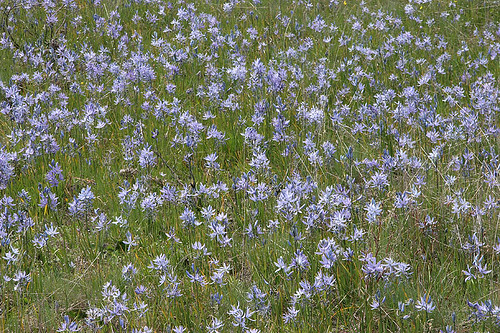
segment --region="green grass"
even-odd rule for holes
[[[269,1],[242,3],[226,14],[220,1],[195,2],[196,13],[207,13],[217,18],[226,43],[217,50],[210,47],[206,21],[201,29],[207,37],[191,44],[175,39],[176,33],[162,31],[178,18],[177,9],[186,4],[175,4],[153,25],[145,21],[147,11],[158,13],[160,3],[105,2],[100,6],[79,0],[75,11],[61,9],[55,28],[42,23],[45,19],[44,9],[17,9],[7,16],[7,2],[1,3],[2,18],[10,20],[13,49],[0,49],[0,81],[9,87],[14,75],[42,73],[42,82],[17,82],[21,95],[34,97],[56,84],[67,97],[65,122],[84,118],[84,109],[91,102],[106,108],[106,115],[95,117],[110,121],[103,129],[81,122],[69,128],[50,118],[52,110],[63,107],[56,95],[39,102],[39,112],[31,105],[23,105],[33,119],[18,123],[5,114],[0,115],[0,142],[8,152],[18,152],[14,177],[0,194],[13,197],[17,207],[33,219],[34,225],[21,233],[10,231],[11,244],[23,254],[14,265],[0,260],[1,274],[12,277],[18,271],[30,272],[32,281],[21,291],[14,290],[14,281],[0,283],[0,331],[56,331],[66,315],[83,327],[90,308],[105,305],[100,291],[108,280],[128,295],[128,306],[139,300],[148,303],[148,310],[141,318],[135,310],[125,314],[128,330],[148,326],[161,333],[181,324],[193,332],[203,331],[215,316],[225,321],[224,331],[232,331],[231,305],[247,306],[246,294],[254,284],[267,293],[271,311],[265,316],[255,312],[251,326],[265,332],[355,331],[366,332],[415,332],[444,330],[447,325],[455,326],[457,332],[498,330],[493,320],[475,324],[466,303],[490,299],[498,305],[498,257],[492,249],[498,236],[498,210],[479,218],[468,213],[458,216],[444,202],[459,189],[471,205],[481,205],[490,195],[499,197],[498,187],[490,190],[482,175],[489,163],[482,150],[498,151],[499,137],[480,134],[482,143],[450,138],[435,166],[428,155],[436,145],[425,136],[428,129],[394,119],[391,112],[397,107],[404,87],[415,86],[420,93],[432,96],[419,107],[435,110],[450,123],[460,127],[459,111],[470,106],[472,82],[491,71],[497,88],[499,69],[493,60],[471,72],[467,63],[490,52],[481,31],[498,31],[499,18],[498,2],[454,1],[415,5],[424,22],[418,23],[404,15],[404,4],[397,1],[367,2],[373,15],[365,14],[359,1],[346,1],[330,8],[327,1],[319,1],[310,7],[290,1]],[[226,70],[232,67],[235,47],[228,45],[227,36],[245,34],[249,26],[259,30],[260,39],[241,47],[241,38],[233,37],[248,68],[256,58],[276,70],[286,65],[299,69],[305,74],[295,88],[288,86],[278,93],[260,87],[254,91],[227,76]],[[352,243],[325,228],[307,230],[302,222],[307,208],[328,185],[349,188],[353,207],[346,234],[351,235],[355,226],[367,232],[363,241]],[[241,135],[251,123],[255,103],[265,99],[270,105],[258,130],[264,137],[270,170],[255,174],[256,180],[271,186],[270,199],[259,204],[250,200],[247,193],[232,190],[233,179],[251,170],[252,149]],[[296,322],[286,325],[282,318],[302,280],[312,283],[321,266],[316,253],[319,240],[331,237],[344,249],[350,247],[355,254],[350,261],[338,261],[329,272],[336,278],[335,287],[302,302]],[[108,68],[115,64],[134,72],[132,61],[120,53],[118,42],[96,26],[94,14],[111,23],[110,12],[116,9],[129,40],[128,49],[147,56],[145,63],[156,72],[154,81],[130,81],[118,104],[111,88],[116,77]],[[386,58],[376,55],[372,62],[350,47],[354,44],[382,52],[389,35],[396,38],[403,30],[436,43],[440,35],[447,43],[446,51],[452,58],[443,65],[446,74],[436,74],[429,85],[419,87],[418,80],[443,50],[417,50],[414,44],[400,45],[396,53]],[[381,159],[386,151],[394,157],[399,149],[395,131],[409,135],[416,144],[406,152],[426,165],[421,171],[408,166],[389,173],[390,186],[382,191],[363,187],[375,172],[354,161]],[[164,204],[152,217],[138,207],[127,213],[117,195],[126,180],[144,186],[138,203],[150,192],[158,193],[167,183],[188,194],[174,204]],[[228,237],[233,237],[232,247],[221,247],[209,237],[207,227],[184,228],[179,217],[187,206],[201,219],[201,209],[210,206],[227,215]],[[305,208],[290,221],[276,210],[276,197],[295,174],[313,179],[318,185],[302,203]],[[175,136],[187,134],[187,129],[174,125],[185,111],[206,127],[214,125],[227,136],[224,145],[204,139],[194,148],[171,144]],[[388,257],[412,266],[410,279],[363,279],[361,254],[372,252],[378,261]],[[126,228],[111,223],[106,231],[94,230],[95,211],[80,219],[70,216],[67,205],[88,185],[96,196],[92,207],[112,220],[121,215],[129,222]],[[56,153],[42,153],[30,159],[21,157],[33,133],[25,132],[18,142],[7,137],[14,131],[33,129],[36,121],[47,124],[44,134],[52,134],[61,149]],[[464,271],[474,258],[461,247],[474,232],[484,244],[484,262],[493,271],[482,280],[464,282]],[[148,268],[151,260],[164,253],[180,281],[182,298],[168,299],[157,274]],[[142,169],[136,160],[124,160],[122,143],[126,136],[142,138],[156,152],[157,166]],[[213,82],[202,56],[218,54],[210,63],[221,72],[217,82],[226,86],[219,98],[224,101],[233,93],[237,110],[219,107],[220,102],[197,95]],[[52,159],[60,163],[65,180],[51,189],[59,198],[58,210],[38,206],[40,190],[49,185],[45,177]],[[309,164],[303,144],[311,132],[318,148],[326,139],[335,145],[334,162],[316,166]],[[208,283],[217,266],[208,259],[232,266],[222,287],[212,283],[204,287],[191,284],[186,274],[194,264]],[[409,191],[418,174],[427,177],[418,205],[404,210],[392,207],[397,192]],[[279,99],[287,105],[282,114],[290,123],[286,130],[293,144],[287,157],[282,154],[287,144],[273,141],[273,124]],[[320,95],[326,95],[325,118],[321,125],[307,124],[296,116],[299,104],[318,105]],[[305,272],[295,271],[288,279],[274,264],[281,256],[289,265],[297,249],[305,251],[312,266]],[[409,304],[410,319],[403,320],[397,304],[426,294],[431,295],[437,308],[433,313],[418,312]],[[388,31],[369,30],[365,33],[351,30],[355,16],[365,29],[376,22],[378,9],[402,20],[400,26],[387,26]],[[83,62],[83,48],[98,54],[102,45],[107,49],[103,75],[94,78]],[[476,75],[462,83],[465,97],[455,108],[444,101],[443,87],[458,84],[465,70]],[[318,82],[313,73],[322,58],[335,75],[322,90],[312,92],[307,88]],[[59,44],[79,55],[69,79],[63,75],[65,68],[56,62]],[[324,35],[306,27],[318,15],[337,27],[330,43],[322,42]],[[229,187],[216,198],[190,197],[192,187],[210,186],[220,181]],[[40,250],[34,246],[32,239],[52,223],[61,233]],[[453,171],[449,164],[451,156],[461,156],[466,149],[474,155],[469,171]],[[376,104],[378,94],[387,89],[396,91],[395,99],[366,116],[359,109]],[[368,224],[364,207],[373,198],[382,204],[381,224]],[[163,110],[163,119],[141,107],[148,101],[153,110],[160,100],[171,109],[174,96],[179,99],[179,114]],[[158,56],[173,64],[173,52],[189,48],[188,56],[173,75]],[[295,58],[284,56],[285,52],[302,44],[308,37],[313,41],[311,49]],[[206,170],[204,156],[216,151],[222,171]],[[54,73],[26,58],[30,48],[53,67]],[[197,241],[205,244],[212,255],[198,259],[190,245]],[[245,235],[245,229],[256,222],[267,231],[253,240]],[[384,127],[371,133],[351,133],[358,122]],[[122,267],[130,263],[139,271],[131,283],[122,278]],[[329,118],[334,110],[349,107],[340,125],[333,125]],[[418,225],[428,213],[439,222],[426,233]],[[369,306],[378,290],[387,299],[379,311]],[[17,194],[24,188],[33,199],[23,207]],[[128,230],[139,244],[129,250],[124,242]],[[152,46],[153,32],[171,45],[162,47]],[[408,61],[405,73],[395,69],[402,54]],[[270,219],[281,221],[277,230],[271,234],[266,227]],[[462,15],[457,23],[439,16],[444,12]],[[102,332],[123,331],[115,319]],[[290,234],[293,225],[305,238],[296,242]],[[148,288],[147,297],[133,294],[139,284]],[[470,49],[462,58],[456,54],[464,40]],[[342,33],[353,39],[347,47],[338,44]],[[458,177],[454,186],[445,185],[445,174]],[[173,230],[181,243],[170,241],[165,233]],[[364,84],[363,101],[356,98],[359,83]],[[223,296],[221,305],[210,299],[216,291]],[[73,81],[82,86],[82,95],[70,89]],[[165,88],[168,83],[176,84],[176,92],[170,95]],[[217,116],[213,119],[201,120],[207,110]],[[289,25],[279,21],[278,13],[291,19]],[[82,15],[78,28],[70,24],[77,15]],[[125,114],[134,121],[122,130]],[[498,98],[493,123],[499,125]],[[3,243],[0,252],[3,257],[11,248]],[[351,147],[353,151],[353,162],[344,157]],[[88,129],[99,139],[89,143]],[[131,20],[136,13],[144,18],[136,24]],[[190,31],[189,22],[179,21],[184,30]],[[371,77],[352,75],[361,69]],[[32,141],[42,147],[44,138],[38,137]],[[0,104],[8,99],[0,88]],[[339,92],[347,86],[351,90],[343,96]],[[432,27],[425,24],[428,19],[436,20]],[[124,169],[136,171],[125,177]],[[485,127],[483,114],[477,120]],[[397,72],[397,81],[388,77]]]

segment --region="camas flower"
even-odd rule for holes
[[[60,183],[59,182],[64,180],[64,175],[63,177],[61,166],[60,168],[59,163],[52,161],[50,165],[49,164],[50,169],[48,173],[47,171],[46,178],[46,179],[50,184],[52,186],[56,186]]]
[[[0,190],[2,190],[6,188],[9,181],[14,175],[14,168],[11,164],[11,162],[15,160],[15,156],[16,155],[5,152],[3,147],[1,147],[0,150]]]
[[[93,200],[96,198],[92,191],[90,186],[85,187],[87,188],[82,189],[80,193],[69,205],[69,210],[70,214],[75,216],[83,214],[90,211],[92,208]]]
[[[378,224],[378,217],[382,212],[382,210],[380,206],[380,203],[378,203],[372,198],[371,202],[370,203],[366,205],[365,209],[367,212],[366,220],[367,218],[368,222],[373,223],[377,222]]]
[[[416,301],[415,306],[415,307],[417,310],[418,311],[425,311],[428,313],[430,313],[434,311],[435,307],[435,305],[433,305],[433,302],[430,296],[426,294],[424,294],[420,299]]]
[[[70,320],[69,316],[65,315],[64,317],[64,321],[61,325],[57,331],[58,332],[76,332],[80,331],[80,328],[78,328],[78,324],[75,322]]]
[[[151,145],[147,145],[140,151],[139,158],[139,165],[143,168],[147,168],[152,167],[156,165],[156,157],[154,153],[151,149]]]

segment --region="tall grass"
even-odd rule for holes
[[[500,13],[497,1],[230,1],[34,1],[1,1],[0,70],[0,273],[0,331],[27,331],[188,332],[394,332],[493,332],[499,329],[498,261],[500,252],[499,217],[499,91]]]

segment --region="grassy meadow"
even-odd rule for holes
[[[500,2],[495,0],[411,0],[407,1],[249,0],[0,0],[0,332],[499,332],[500,323]]]

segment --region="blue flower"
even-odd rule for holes
[[[426,294],[424,294],[420,299],[416,301],[415,306],[415,308],[419,311],[425,311],[428,313],[430,313],[434,311],[435,307],[433,304],[433,302],[430,296]]]
[[[61,325],[57,332],[76,332],[80,331],[80,327],[79,329],[77,323],[70,320],[69,316],[65,315],[64,317],[64,321]]]

